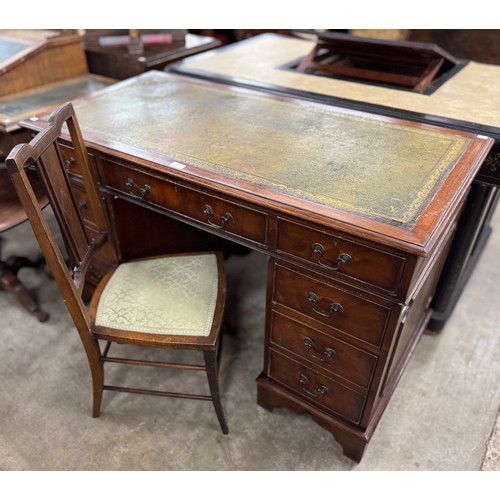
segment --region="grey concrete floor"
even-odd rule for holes
[[[357,464],[342,455],[342,450],[330,434],[307,417],[284,410],[267,411],[256,405],[256,379],[262,366],[266,259],[255,251],[243,257],[232,256],[227,265],[231,297],[229,311],[230,321],[239,330],[225,339],[221,373],[223,402],[230,430],[229,436],[222,435],[210,403],[110,393],[105,393],[102,415],[97,419],[91,418],[91,396],[89,371],[79,339],[54,283],[40,270],[25,269],[19,274],[50,315],[49,321],[42,324],[22,310],[10,295],[0,291],[0,329],[2,340],[0,350],[0,471],[70,470],[241,471],[463,471],[500,470],[500,438],[496,425],[500,401],[500,309],[497,295],[500,290],[500,214],[497,210],[492,223],[494,229],[483,255],[452,316],[440,334],[423,336],[386,410],[361,462]],[[36,256],[39,249],[28,224],[23,224],[3,234],[2,257],[17,254]],[[141,370],[137,374],[138,384],[151,379],[161,387],[179,383],[179,377],[169,381],[169,374]],[[187,377],[181,381],[187,384],[204,384],[206,380]],[[119,367],[114,376],[122,375]]]

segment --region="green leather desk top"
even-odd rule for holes
[[[77,78],[66,80],[43,86],[16,94],[12,94],[5,97],[0,97],[0,132],[8,133],[19,128],[18,123],[20,120],[28,118],[33,115],[39,114],[51,109],[60,104],[100,90],[111,84],[112,80],[98,75],[87,74]]]
[[[296,101],[271,99],[264,95],[210,85],[157,72],[149,72],[77,105],[76,110],[82,130],[94,134],[102,140],[164,157],[183,165],[191,165],[270,190],[270,196],[275,192],[368,217],[396,226],[411,227],[469,143],[469,138],[442,132],[437,129],[417,127],[358,113]]]

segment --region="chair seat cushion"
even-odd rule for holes
[[[96,325],[111,328],[145,333],[171,335],[209,336],[218,294],[218,277],[217,260],[214,254],[172,256],[122,263],[113,274],[102,293],[96,313]]]

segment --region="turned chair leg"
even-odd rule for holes
[[[204,351],[205,364],[206,368],[208,381],[213,404],[218,419],[223,433],[228,434],[229,430],[224,415],[221,402],[218,379],[218,368],[217,351]]]

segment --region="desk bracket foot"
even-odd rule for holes
[[[344,455],[349,458],[357,462],[361,461],[363,455],[368,442],[367,436],[360,430],[350,427],[346,424],[315,408],[288,391],[264,375],[262,373],[257,380],[257,403],[264,408],[270,411],[277,407],[286,408],[299,413],[307,413],[320,425],[331,432],[336,441],[342,446]]]

